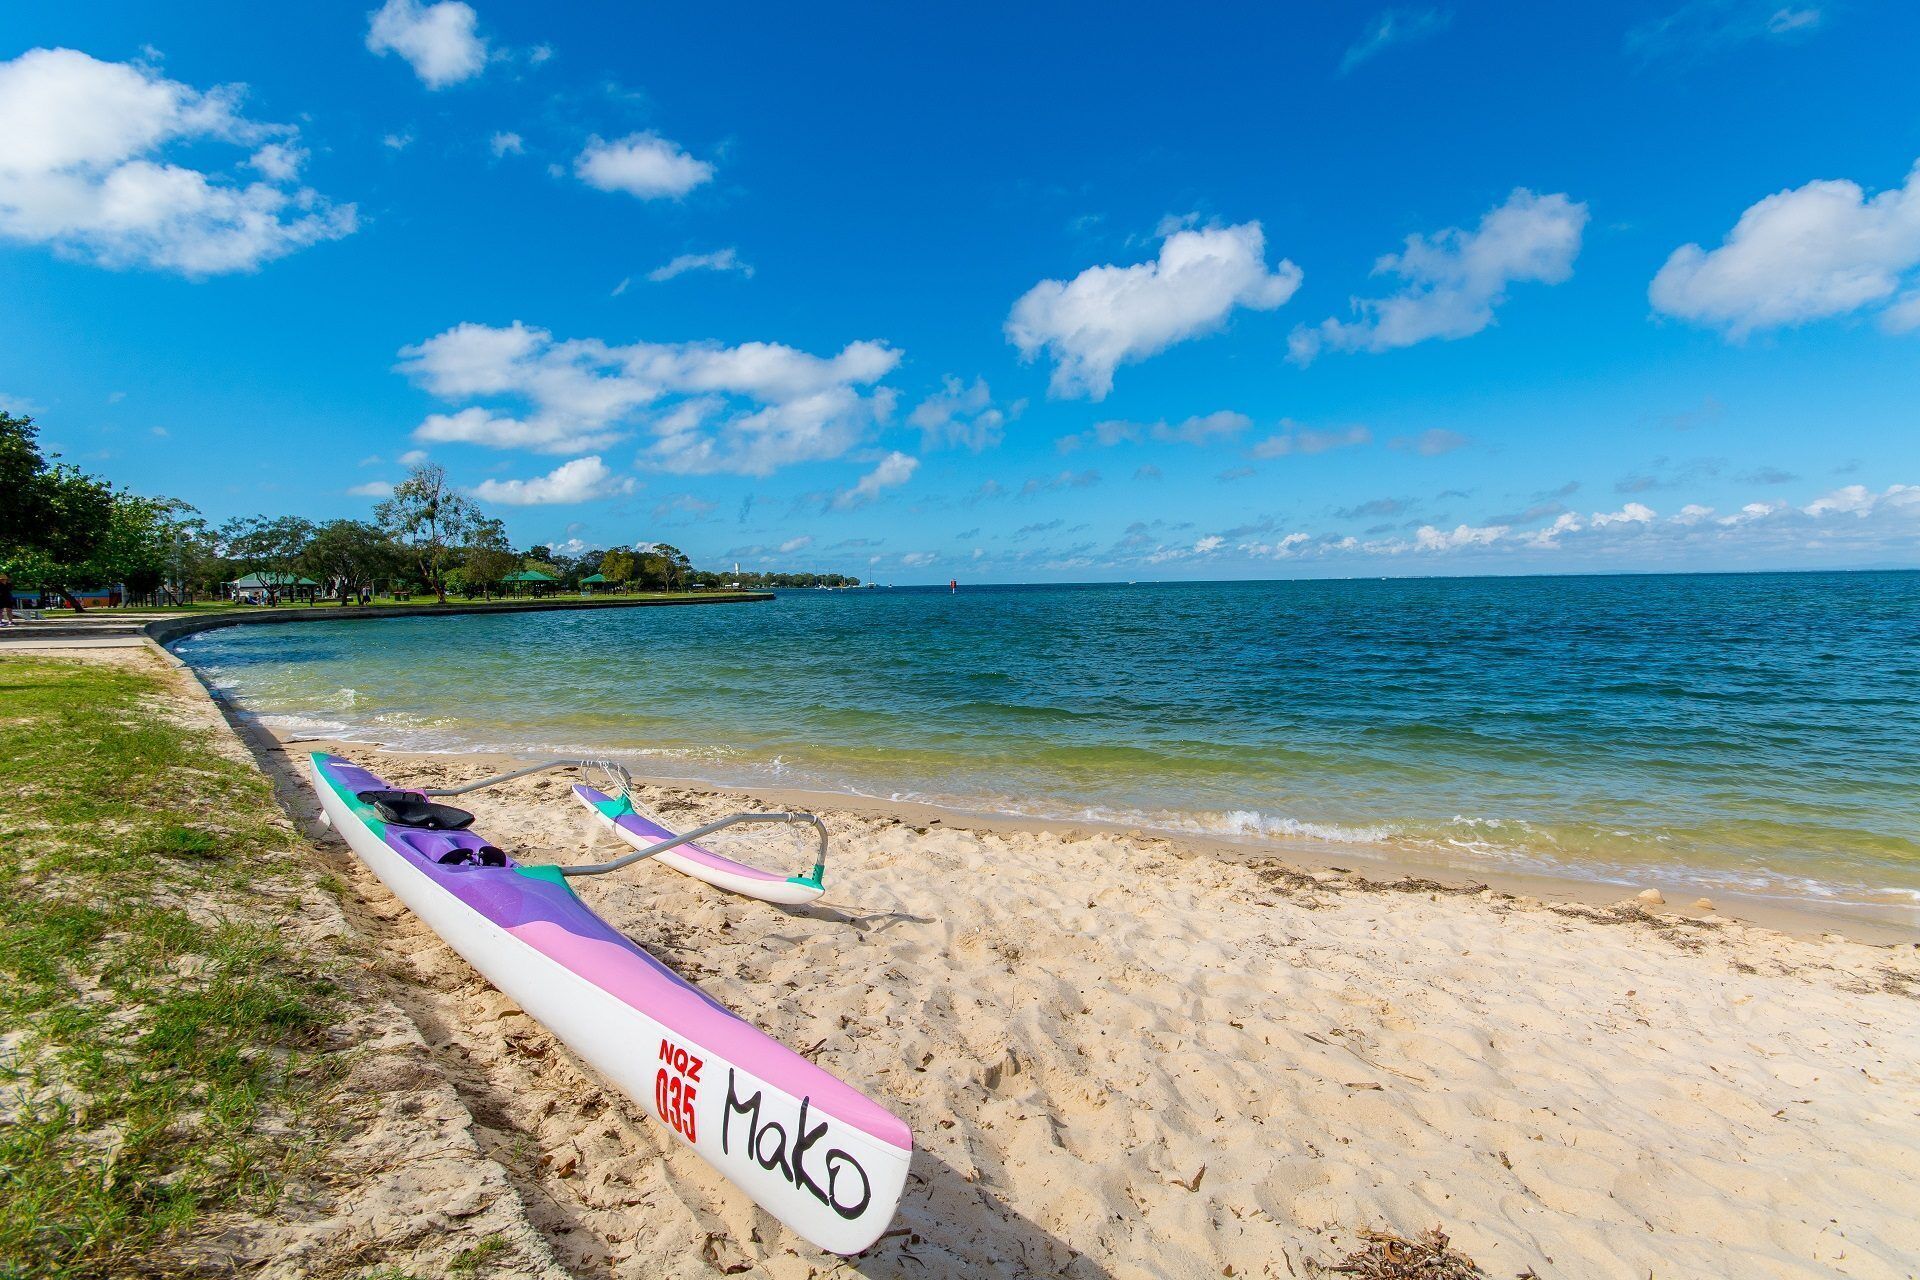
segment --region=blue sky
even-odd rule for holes
[[[439,461],[526,545],[674,541],[702,564],[844,571],[900,583],[1920,564],[1920,177],[1919,9],[1898,3],[1698,0],[1576,7],[1527,4],[805,7],[391,3],[342,6],[14,4],[0,22],[0,403],[31,411],[68,458],[136,489],[187,498],[208,514],[364,515],[416,454]]]

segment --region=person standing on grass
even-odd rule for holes
[[[10,576],[0,572],[0,626],[14,626],[17,622],[15,614],[15,599]]]

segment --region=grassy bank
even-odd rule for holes
[[[161,682],[140,671],[51,660],[0,661],[0,793],[0,1045],[0,1275],[73,1276],[166,1272],[174,1250],[223,1211],[269,1207],[288,1174],[312,1155],[301,1119],[326,1093],[332,1072],[319,1050],[339,997],[326,969],[276,927],[270,904],[297,870],[296,843],[262,775],[215,750],[211,735],[182,727],[160,711]]]

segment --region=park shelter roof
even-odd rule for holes
[[[581,579],[581,584],[603,584],[609,581],[602,573],[597,572]]]
[[[318,582],[303,576],[269,572],[250,574],[234,580],[231,585],[240,590],[254,590],[292,586],[318,586]]]
[[[557,576],[536,570],[523,570],[506,576],[501,580],[509,583],[518,582],[523,583],[554,582],[558,581]]]

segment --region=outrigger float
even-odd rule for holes
[[[313,753],[310,765],[325,819],[397,897],[491,982],[794,1232],[832,1253],[855,1254],[875,1242],[891,1220],[907,1178],[913,1142],[907,1125],[880,1105],[722,1007],[602,920],[574,894],[569,878],[611,872],[644,859],[674,853],[715,876],[741,867],[766,898],[779,878],[699,849],[692,841],[736,824],[811,823],[821,837],[814,872],[802,882],[818,897],[827,833],[812,814],[739,813],[678,836],[650,823],[635,826],[622,769],[590,761],[555,761],[450,790],[401,790],[337,755]],[[474,815],[431,800],[554,768],[598,766],[620,781],[618,799],[590,787],[575,792],[633,843],[648,830],[664,837],[612,862],[581,866],[525,866],[468,829]],[[687,872],[723,887],[733,886],[691,869]]]

